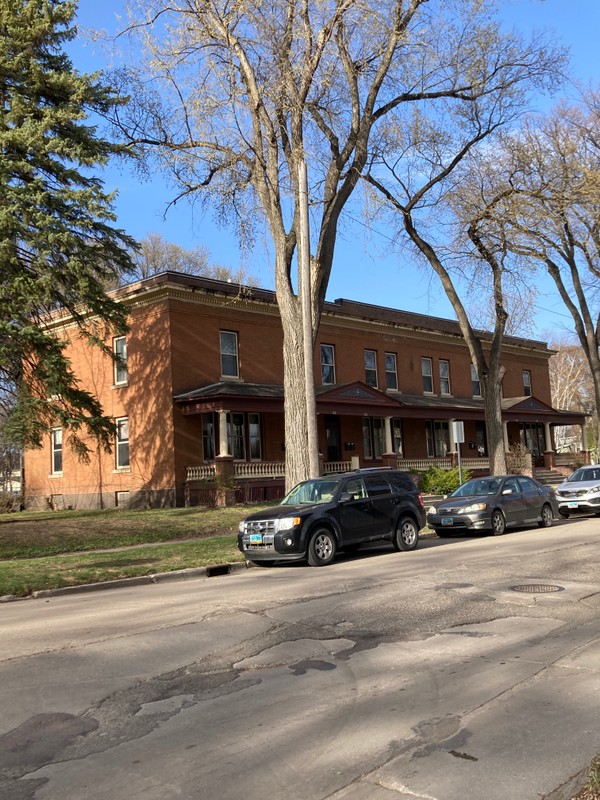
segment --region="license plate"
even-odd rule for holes
[[[250,543],[262,543],[263,539],[262,534],[250,534],[249,539]]]
[[[452,526],[453,524],[453,518],[442,518],[441,522],[442,526]]]
[[[568,508],[578,508],[578,503],[576,502],[569,502],[567,505]]]

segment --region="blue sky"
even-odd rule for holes
[[[166,206],[175,192],[158,176],[144,182],[129,169],[115,166],[107,170],[104,176],[106,190],[118,190],[115,206],[119,226],[139,240],[151,232],[159,232],[168,240],[189,248],[199,244],[208,248],[215,263],[228,267],[235,273],[240,267],[257,278],[262,287],[273,288],[273,264],[269,252],[267,231],[251,253],[241,253],[232,232],[217,226],[210,214],[180,203],[165,215]],[[327,299],[340,297],[454,319],[454,313],[435,276],[430,278],[427,270],[407,269],[401,251],[392,252],[388,234],[376,226],[370,232],[360,223],[359,213],[351,213],[341,227]],[[554,30],[558,41],[570,48],[573,77],[585,83],[598,83],[600,76],[598,46],[600,31],[600,0],[509,0],[502,4],[502,14],[507,24],[525,32],[540,28]],[[124,16],[124,0],[80,0],[78,19],[80,35],[70,49],[74,65],[83,72],[110,67],[110,56],[100,44],[91,41],[87,35],[88,29],[98,29],[113,33],[121,26]],[[535,323],[536,335],[547,337],[548,331],[573,328],[570,319],[551,287],[544,285],[538,298]]]

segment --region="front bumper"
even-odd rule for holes
[[[470,514],[431,514],[427,516],[427,520],[429,527],[444,530],[480,530],[491,529],[491,520],[488,512],[483,511]]]
[[[600,513],[600,495],[594,495],[589,497],[573,497],[557,496],[557,499],[559,511],[566,511],[570,513]]]
[[[275,533],[265,533],[261,534],[243,533],[238,534],[238,548],[249,560],[256,561],[283,560],[300,560],[306,557],[305,549],[301,543],[298,529]]]

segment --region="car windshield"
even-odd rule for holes
[[[495,494],[498,490],[500,483],[499,479],[491,478],[482,478],[469,481],[462,485],[452,493],[451,497],[460,497],[481,496]]]
[[[566,481],[570,482],[600,481],[600,466],[596,468],[581,468],[576,470]]]
[[[318,504],[322,504],[330,502],[339,484],[339,480],[323,479],[316,479],[303,482],[299,484],[290,491],[281,502],[282,505]]]

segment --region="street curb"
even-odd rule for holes
[[[0,603],[32,599],[38,599],[119,588],[123,588],[199,578],[205,577],[207,578],[226,575],[253,566],[246,562],[233,562],[224,564],[211,565],[206,567],[192,568],[154,574],[74,586],[43,590],[37,590],[24,597],[13,595],[5,595],[0,597]]]
[[[123,588],[199,578],[207,578],[227,575],[243,569],[255,568],[251,562],[245,561],[211,565],[206,567],[192,568],[159,573],[143,576],[138,576],[75,586],[43,590],[37,590],[26,596],[6,595],[0,596],[0,604],[32,599],[41,599],[73,594],[79,594],[110,589]],[[426,538],[434,536],[433,532],[420,533],[420,538]]]

